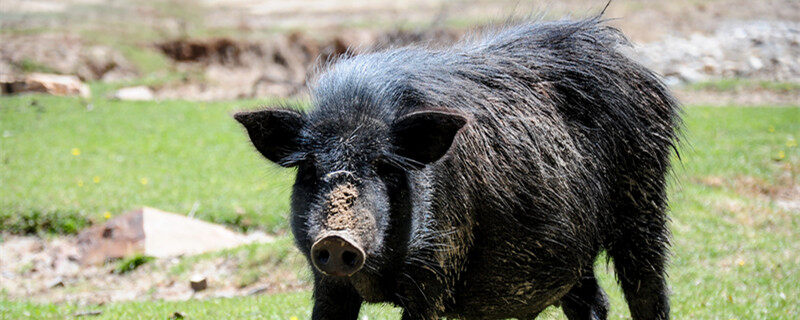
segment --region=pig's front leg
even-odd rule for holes
[[[348,285],[323,281],[315,281],[314,296],[314,305],[312,315],[312,320],[356,320],[363,300],[353,288]]]

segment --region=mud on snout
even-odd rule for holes
[[[375,235],[377,231],[376,224],[374,217],[365,206],[359,204],[359,191],[353,182],[344,182],[334,186],[326,197],[326,205],[324,209],[325,217],[322,224],[322,229],[315,238],[310,253],[312,262],[315,268],[326,275],[342,277],[350,276],[361,270],[368,257],[369,244],[376,239]]]

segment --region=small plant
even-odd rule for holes
[[[7,231],[13,234],[35,234],[39,232],[57,234],[76,234],[85,227],[92,223],[82,212],[75,210],[55,210],[51,211],[43,210],[29,210],[31,211],[13,212],[15,211],[0,212],[0,229]]]
[[[36,72],[49,73],[58,73],[57,71],[50,67],[46,65],[30,59],[24,59],[16,64],[21,70],[26,73]]]
[[[243,272],[238,278],[236,282],[238,287],[242,288],[246,287],[255,283],[259,280],[261,273],[256,269],[251,269]]]
[[[114,273],[119,274],[123,274],[132,271],[145,264],[155,259],[154,257],[146,256],[138,254],[128,258],[123,259],[117,263],[117,267],[115,268]]]
[[[29,262],[22,265],[18,268],[17,273],[21,274],[25,274],[33,270],[34,270],[35,266],[33,262]]]

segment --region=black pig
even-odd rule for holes
[[[613,261],[633,319],[668,319],[669,305],[665,271],[669,244],[665,186],[680,121],[680,106],[655,74],[624,55],[619,48],[628,44],[621,34],[598,17],[575,21],[535,22],[515,26],[442,50],[411,46],[347,58],[327,67],[312,87],[312,109],[306,113],[283,107],[235,114],[259,152],[281,166],[298,168],[293,190],[291,223],[297,246],[314,267],[314,319],[356,319],[362,302],[388,302],[403,308],[403,319],[461,318],[466,319],[533,318],[548,306],[560,304],[569,319],[605,319],[609,304],[593,273],[594,262],[603,249]]]

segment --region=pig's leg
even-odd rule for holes
[[[604,291],[599,285],[594,275],[593,270],[589,270],[584,276],[561,300],[562,309],[569,320],[603,320],[607,319],[608,305],[608,301]]]
[[[354,289],[348,286],[333,283],[316,281],[314,291],[314,305],[312,315],[312,320],[336,320],[340,319],[345,320],[356,320],[363,300]]]
[[[666,198],[663,185],[651,189],[640,191],[635,188],[629,189],[628,198],[629,203],[623,205],[617,213],[613,241],[608,246],[607,251],[613,260],[619,282],[622,288],[632,316],[633,320],[654,319],[669,319],[669,304],[668,289],[666,281],[666,270],[670,235],[667,224],[666,207]]]

